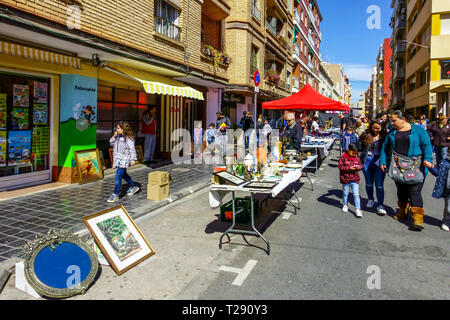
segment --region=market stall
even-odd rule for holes
[[[255,208],[254,198],[256,194],[264,194],[268,197],[275,199],[284,191],[290,192],[296,199],[297,204],[294,204],[289,198],[287,201],[294,209],[296,214],[300,203],[293,188],[289,189],[293,183],[299,180],[302,176],[305,168],[315,160],[318,156],[310,156],[300,162],[294,160],[290,163],[277,165],[271,167],[276,167],[277,174],[274,176],[271,170],[264,176],[259,179],[256,177],[248,181],[224,170],[215,174],[219,179],[218,183],[210,186],[209,199],[211,208],[218,208],[227,194],[232,193],[232,212],[232,225],[220,236],[219,248],[222,248],[222,240],[225,235],[230,242],[229,234],[232,233],[244,235],[251,235],[261,237],[267,246],[266,254],[270,254],[270,244],[256,228],[254,224]],[[246,193],[250,195],[250,216],[252,231],[235,229],[236,223],[237,210],[235,192]],[[312,181],[307,176],[312,186]]]

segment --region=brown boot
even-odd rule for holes
[[[393,216],[394,219],[402,221],[407,220],[408,216],[408,210],[410,206],[410,204],[409,203],[401,202],[399,200],[398,204],[399,208],[399,213]]]
[[[423,218],[425,214],[425,210],[423,208],[417,207],[411,207],[411,211],[413,219],[413,227],[420,230],[424,229]]]

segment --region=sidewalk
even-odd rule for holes
[[[128,170],[137,185],[141,187],[141,191],[131,197],[126,196],[127,184],[123,183],[119,203],[106,203],[114,188],[114,174],[105,175],[104,180],[82,185],[74,184],[7,200],[0,201],[0,263],[14,257],[22,256],[21,246],[34,239],[36,234],[45,233],[51,228],[62,229],[72,228],[73,233],[85,229],[82,217],[96,213],[118,205],[122,203],[134,219],[168,204],[182,197],[201,189],[210,183],[213,166],[209,165],[180,164],[176,165],[172,164],[160,168],[154,169],[143,166]],[[174,180],[170,184],[170,197],[165,200],[156,202],[147,199],[147,187],[148,173],[155,170],[169,172]]]

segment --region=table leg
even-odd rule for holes
[[[250,195],[251,207],[251,224],[254,231],[256,232],[257,236],[261,237],[263,240],[267,245],[267,254],[270,255],[270,244],[262,235],[256,228],[254,224],[254,207],[253,194],[251,191]]]
[[[222,235],[220,238],[219,247],[220,250],[222,247],[222,240],[225,235],[227,236],[228,240],[229,243],[231,240],[228,234],[231,230],[232,231],[235,225],[235,217],[236,213],[235,208],[235,193],[233,190],[232,195],[232,211],[233,215],[232,224]]]

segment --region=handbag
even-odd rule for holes
[[[395,181],[399,183],[406,184],[418,184],[424,182],[424,176],[423,172],[420,167],[422,163],[422,156],[414,157],[408,157],[397,153],[393,151],[393,158],[390,164],[388,175]]]

